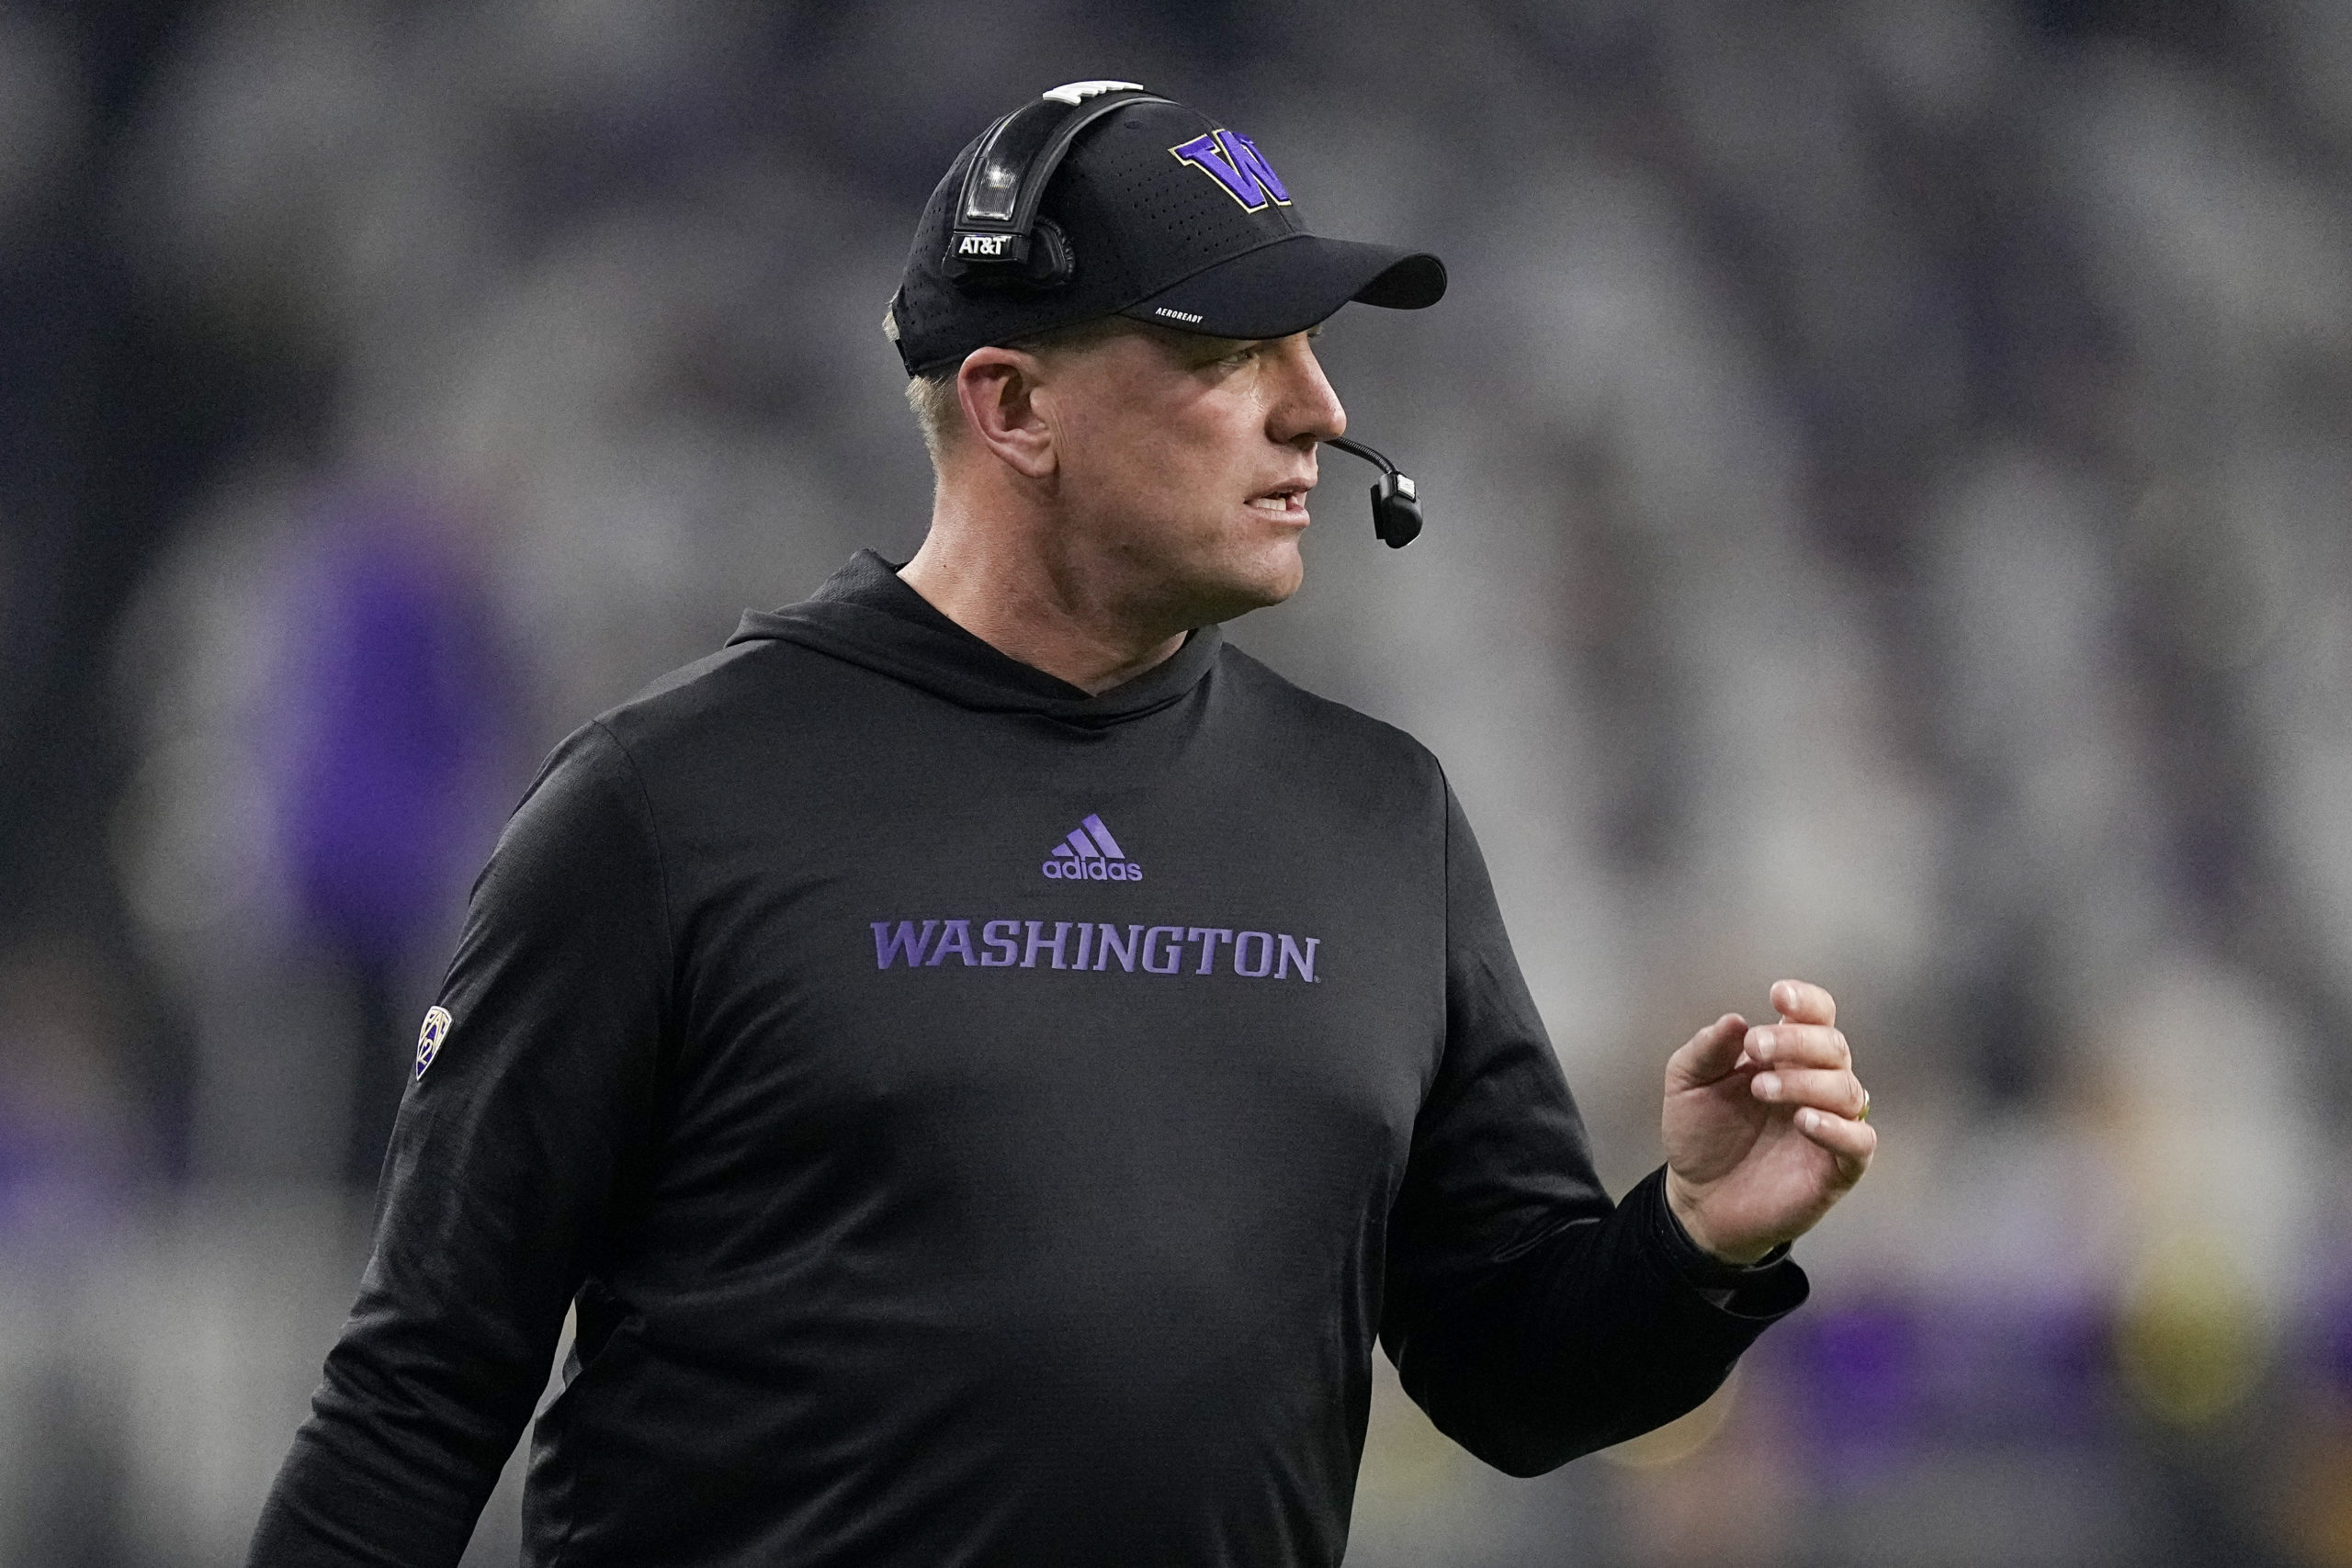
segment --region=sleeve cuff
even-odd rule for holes
[[[1737,1265],[1715,1257],[1696,1244],[1665,1199],[1665,1168],[1662,1165],[1628,1193],[1626,1202],[1640,1207],[1645,1223],[1639,1227],[1667,1273],[1687,1284],[1713,1307],[1745,1316],[1776,1316],[1791,1309],[1805,1293],[1804,1275],[1791,1260],[1791,1244],[1783,1242],[1750,1265]]]

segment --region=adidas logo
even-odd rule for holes
[[[1049,879],[1134,882],[1143,880],[1141,865],[1127,859],[1098,814],[1089,814],[1064,841],[1055,844],[1042,865],[1043,874]]]

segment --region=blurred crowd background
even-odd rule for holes
[[[2335,0],[1602,0],[812,4],[14,0],[0,6],[0,1564],[234,1564],[357,1279],[380,1147],[471,876],[540,755],[583,719],[725,638],[741,610],[799,598],[859,546],[912,550],[930,480],[879,319],[921,202],[962,142],[1023,96],[1075,77],[1134,78],[1250,131],[1321,231],[1434,248],[1454,280],[1436,310],[1344,312],[1319,344],[1354,423],[1421,480],[1430,530],[1401,555],[1370,538],[1354,466],[1330,475],[1299,599],[1230,629],[1294,680],[1412,729],[1443,758],[1481,832],[1521,953],[1617,1189],[1655,1164],[1661,1060],[1695,1026],[1799,973],[1838,991],[1886,1142],[1871,1181],[1800,1249],[1816,1292],[1706,1408],[1659,1434],[1528,1483],[1489,1473],[1430,1431],[1382,1369],[1351,1564],[2352,1564],[2352,8]],[[512,1468],[469,1562],[514,1560]]]

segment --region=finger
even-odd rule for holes
[[[1844,1069],[1777,1069],[1758,1074],[1751,1083],[1751,1092],[1757,1099],[1776,1104],[1812,1107],[1843,1118],[1858,1118],[1867,1106],[1867,1096],[1852,1073]]]
[[[1770,991],[1772,1004],[1785,1021],[1832,1026],[1836,1021],[1836,999],[1823,987],[1801,980],[1784,979],[1775,983]]]
[[[1800,1133],[1835,1156],[1841,1178],[1849,1184],[1860,1179],[1873,1156],[1877,1139],[1877,1130],[1869,1124],[1809,1108],[1798,1111],[1793,1120]]]
[[[1748,1054],[1758,1062],[1777,1066],[1842,1068],[1850,1066],[1850,1052],[1844,1035],[1832,1026],[1784,1023],[1753,1028],[1747,1032],[1746,1043]]]
[[[1668,1088],[1713,1083],[1733,1071],[1742,1060],[1747,1027],[1744,1019],[1736,1013],[1728,1013],[1700,1031],[1673,1054],[1668,1065]]]

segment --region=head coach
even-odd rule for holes
[[[1826,993],[1793,980],[1771,987],[1780,1022],[1717,1019],[1667,1063],[1663,1168],[1612,1204],[1507,939],[1473,834],[1434,757],[1400,732],[1298,690],[1220,639],[1219,623],[1293,593],[1319,452],[1346,424],[1309,331],[1348,301],[1421,308],[1444,290],[1435,257],[1310,235],[1272,161],[1245,135],[1127,85],[1088,83],[1046,94],[967,147],[929,203],[888,319],[938,472],[929,536],[902,569],[862,552],[804,604],[747,617],[728,646],[576,732],[544,766],[481,876],[391,1142],[374,1256],[252,1547],[259,1565],[452,1565],[539,1393],[568,1309],[577,1326],[562,1389],[537,1422],[526,1501],[526,1561],[540,1565],[1327,1565],[1340,1560],[1380,1342],[1435,1425],[1493,1466],[1531,1475],[1667,1421],[1707,1397],[1751,1340],[1806,1293],[1787,1249],[1863,1172],[1875,1141]]]

